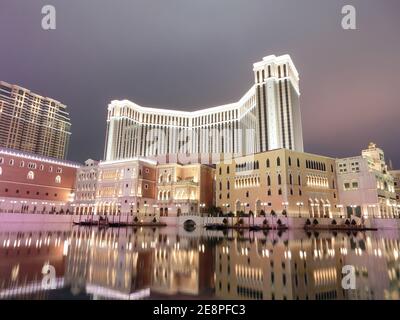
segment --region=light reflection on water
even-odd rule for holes
[[[102,230],[78,227],[62,231],[52,230],[20,231],[16,229],[4,231],[4,225],[0,235],[0,299],[175,299],[278,299],[399,299],[400,285],[399,246],[399,231],[358,233],[354,234],[325,232],[317,234],[298,231],[279,233],[271,231],[267,233],[260,232],[239,234],[235,232],[227,234],[217,231],[196,230],[191,233],[181,229],[168,228],[114,229]],[[353,265],[356,271],[356,290],[342,290],[342,267],[346,265]],[[42,268],[46,263],[54,266],[56,273],[52,290],[45,289],[42,284]]]

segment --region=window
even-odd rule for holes
[[[61,183],[61,178],[58,174],[55,179],[55,182],[59,184]]]
[[[145,170],[146,175],[147,174],[149,173],[149,169],[147,167]]]
[[[300,161],[301,160],[297,159],[297,167],[301,168],[300,167]]]
[[[56,171],[58,173],[62,173],[62,168],[58,167]]]
[[[144,184],[144,187],[147,191],[148,188],[148,184]]]
[[[4,158],[2,156],[0,159],[0,164],[3,164],[4,162]]]
[[[40,167],[39,167],[42,172],[44,169],[44,165],[40,165]]]
[[[358,187],[358,182],[352,182],[352,188],[357,189]]]
[[[219,175],[223,174],[222,173],[222,168],[220,166],[219,171]]]
[[[51,165],[49,168],[49,172],[52,172],[53,171],[53,167]]]
[[[32,180],[34,179],[34,175],[33,171],[29,171],[27,175],[27,179]]]
[[[277,161],[277,166],[280,166],[281,164],[280,158],[278,156]]]
[[[12,166],[14,165],[14,159],[10,159],[9,161],[9,165]]]
[[[36,169],[37,167],[35,163],[29,162],[28,164],[28,168],[32,169]]]
[[[2,167],[0,167],[0,175],[2,175]]]
[[[278,174],[278,185],[281,185],[282,183],[282,179],[280,174]]]
[[[268,158],[266,161],[266,167],[269,168],[270,166],[270,161]]]
[[[230,168],[231,167],[227,166],[227,174],[231,173],[230,172]]]
[[[24,167],[24,161],[20,161],[20,165],[18,166],[23,167]]]
[[[290,166],[292,165],[291,157],[289,157],[288,160],[289,167]]]

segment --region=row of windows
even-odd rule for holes
[[[28,162],[26,166],[30,169],[37,169],[37,164],[32,162]],[[10,159],[7,165],[14,166],[15,162],[15,160],[14,159]],[[25,167],[25,161],[20,161],[18,166],[22,168]],[[45,168],[43,164],[42,163],[39,167],[40,171],[44,171]],[[62,173],[62,168],[58,167],[56,170],[57,173]],[[0,157],[0,164],[4,164],[4,158],[2,157]],[[49,166],[49,172],[53,172],[53,166]]]
[[[29,171],[27,175],[27,179],[30,180],[34,180],[35,178],[35,173],[33,171]],[[57,175],[55,178],[55,183],[60,184],[61,182],[61,176]],[[0,167],[0,175],[4,174],[3,173],[3,169],[4,168]]]
[[[7,188],[5,188],[4,191],[5,193],[9,193],[10,190]],[[20,194],[20,190],[18,189],[16,189],[15,192],[15,194]],[[36,194],[36,196],[39,196],[40,194],[41,193],[37,191],[36,193],[33,192],[32,194]],[[27,190],[26,193],[28,195],[30,195],[31,193],[31,191]],[[47,192],[43,194],[46,196],[49,196],[49,193]],[[59,195],[56,193],[54,193],[54,197],[56,197]]]
[[[247,162],[236,164],[235,169],[236,167],[236,172],[255,170],[258,170],[260,167],[258,159],[257,161]],[[327,171],[326,168],[326,164],[322,162],[314,161],[310,160],[306,160],[306,168],[309,169],[317,170],[322,171]],[[276,162],[276,166],[279,167],[281,166],[281,158],[277,156]],[[271,167],[271,163],[269,158],[266,161],[266,167],[269,168]],[[291,157],[288,157],[288,165],[292,167],[292,161]],[[301,159],[297,158],[297,167],[300,168],[300,160]],[[230,170],[229,166],[227,166],[226,171],[227,174],[229,174]],[[222,173],[222,169],[220,166],[219,171],[220,176]],[[334,170],[333,165],[331,165],[331,172],[335,171]]]
[[[306,160],[306,168],[309,169],[323,171],[327,171],[325,163],[316,161],[308,160]],[[333,166],[331,166],[331,172],[333,172]]]

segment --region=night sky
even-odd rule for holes
[[[400,62],[400,0],[394,0],[192,0],[144,0],[140,1],[128,0],[0,0],[0,80],[20,85],[40,94],[59,100],[67,105],[72,119],[72,135],[68,159],[82,161],[88,158],[100,159],[103,155],[107,104],[114,99],[129,99],[141,105],[182,110],[193,110],[237,101],[253,84],[252,64],[271,54],[290,54],[300,74],[301,102],[305,151],[335,157],[359,155],[371,140],[383,148],[387,158],[400,168],[399,128],[400,112]],[[41,7],[47,4],[55,5],[57,12],[57,30],[45,31],[41,28]],[[357,30],[342,30],[341,25],[341,7],[347,4],[353,4],[357,10]]]

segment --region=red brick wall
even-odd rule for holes
[[[0,154],[0,158],[3,158],[3,163],[0,165],[2,173],[0,176],[0,197],[10,197],[57,201],[67,201],[74,187],[76,172],[76,168],[60,165],[55,163],[43,162],[26,158]],[[30,170],[34,173],[34,179],[30,181],[27,177]],[[36,163],[36,169],[32,169],[28,168],[28,163]],[[61,183],[56,183],[56,176],[61,176]],[[14,158],[14,165],[10,165],[9,161]],[[24,167],[20,167],[20,161],[24,161]],[[40,170],[40,165],[44,165],[44,171]],[[62,173],[57,173],[58,168],[62,169]],[[50,167],[53,167],[52,173],[48,171]]]

